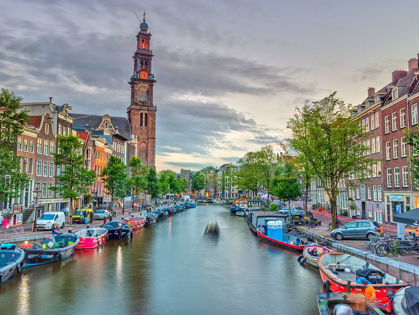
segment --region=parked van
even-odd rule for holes
[[[64,212],[46,212],[41,215],[41,217],[37,219],[37,230],[45,229],[46,230],[52,230],[54,225],[57,224],[61,228],[65,227],[65,217]]]

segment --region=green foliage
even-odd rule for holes
[[[111,156],[108,161],[106,167],[102,171],[101,175],[103,180],[105,184],[105,188],[112,197],[112,202],[114,199],[114,197],[118,197],[122,199],[128,195],[127,191],[128,193],[130,183],[126,171],[126,167],[124,163],[121,158],[115,156]]]
[[[409,159],[411,163],[411,178],[413,183],[415,187],[419,187],[419,159],[415,156],[419,155],[419,127],[415,127],[415,130],[410,130],[406,131],[406,136],[408,144],[412,147],[413,154],[409,157]]]
[[[160,172],[159,173],[158,179],[159,189],[159,193],[163,196],[168,194],[170,189],[169,180],[168,181],[169,175],[167,171],[162,171]]]
[[[260,173],[258,161],[258,157],[256,152],[249,152],[245,154],[246,155],[237,162],[240,166],[240,171],[237,173],[233,182],[240,189],[247,191],[252,191],[256,195],[259,188],[261,184]]]
[[[62,198],[70,200],[71,212],[73,211],[73,200],[78,198],[82,194],[86,194],[89,190],[96,178],[96,173],[92,170],[87,170],[84,166],[84,159],[82,154],[80,153],[82,148],[82,143],[80,138],[71,134],[66,136],[57,135],[58,141],[58,153],[53,154],[56,166],[61,169],[61,174],[54,177],[57,179],[57,185],[52,187],[52,190],[59,192],[59,193]]]
[[[368,134],[361,127],[359,123],[352,118],[353,107],[337,99],[334,93],[319,101],[311,104],[306,103],[303,108],[297,108],[294,116],[288,123],[288,127],[293,132],[288,141],[291,150],[297,153],[299,159],[309,166],[325,188],[330,200],[332,221],[333,227],[336,228],[338,185],[339,181],[349,174],[357,174],[360,179],[367,177],[371,171],[371,165],[375,160],[364,157],[366,147],[362,142],[368,138]]]
[[[277,209],[277,204],[273,203],[271,205],[270,203],[269,210],[272,211],[276,211]]]
[[[194,173],[192,179],[192,190],[195,191],[200,191],[204,189],[205,187],[205,178],[204,174],[200,171],[198,171]]]
[[[87,206],[91,204],[94,198],[92,194],[90,193],[86,193],[84,196],[83,202],[84,200],[84,206]]]
[[[299,176],[293,165],[290,163],[286,163],[277,166],[275,170],[275,175],[272,182],[272,194],[277,197],[281,200],[287,200],[285,201],[293,200],[297,200],[302,195],[301,186],[299,182]]]
[[[159,195],[159,186],[156,170],[154,167],[150,167],[152,168],[149,168],[147,176],[147,186],[146,190],[147,192],[151,197],[152,198],[157,198]]]
[[[187,179],[185,178],[183,178],[180,183],[181,188],[181,192],[184,193],[188,191],[189,189],[189,183]]]
[[[29,180],[26,173],[20,173],[20,159],[15,155],[16,150],[15,145],[16,145],[17,137],[22,134],[24,125],[28,120],[27,112],[23,111],[20,105],[22,98],[15,96],[13,92],[11,94],[7,89],[2,89],[0,95],[0,173],[0,201],[6,201],[10,198],[18,197],[20,195],[20,191],[27,185]]]
[[[128,164],[130,168],[131,172],[131,176],[129,179],[129,185],[132,191],[133,197],[138,200],[138,196],[145,190],[148,188],[148,183],[147,178],[149,174],[147,167],[142,164],[141,158],[133,156]]]

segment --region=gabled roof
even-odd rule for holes
[[[28,125],[31,125],[38,129],[41,125],[42,120],[43,116],[29,116],[29,120]]]

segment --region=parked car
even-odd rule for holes
[[[84,209],[80,210],[77,210],[75,214],[74,214],[72,218],[72,222],[73,224],[76,223],[82,224],[85,223],[85,219],[91,212],[93,215],[93,209]]]
[[[285,208],[284,206],[282,207],[278,210],[278,213],[286,215],[290,214],[289,213],[290,207],[286,206]],[[298,210],[293,206],[291,206],[291,212],[293,213]]]
[[[111,214],[108,210],[102,209],[96,210],[93,217],[94,220],[103,220],[104,218],[109,219],[111,218]]]
[[[380,224],[376,222],[369,220],[359,220],[348,223],[343,226],[332,231],[331,236],[337,240],[341,240],[344,238],[366,238],[370,240],[373,236],[377,236],[379,233]]]
[[[55,224],[58,224],[60,228],[66,227],[65,226],[65,219],[64,212],[44,212],[36,222],[37,228],[37,230],[52,230],[52,229]]]

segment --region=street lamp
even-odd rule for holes
[[[34,204],[33,203],[35,211],[33,225],[32,231],[35,232],[37,229],[37,223],[36,225],[37,217],[37,211],[38,205],[39,207],[38,201],[41,191],[37,189],[36,188],[33,192],[33,195],[35,199]]]

